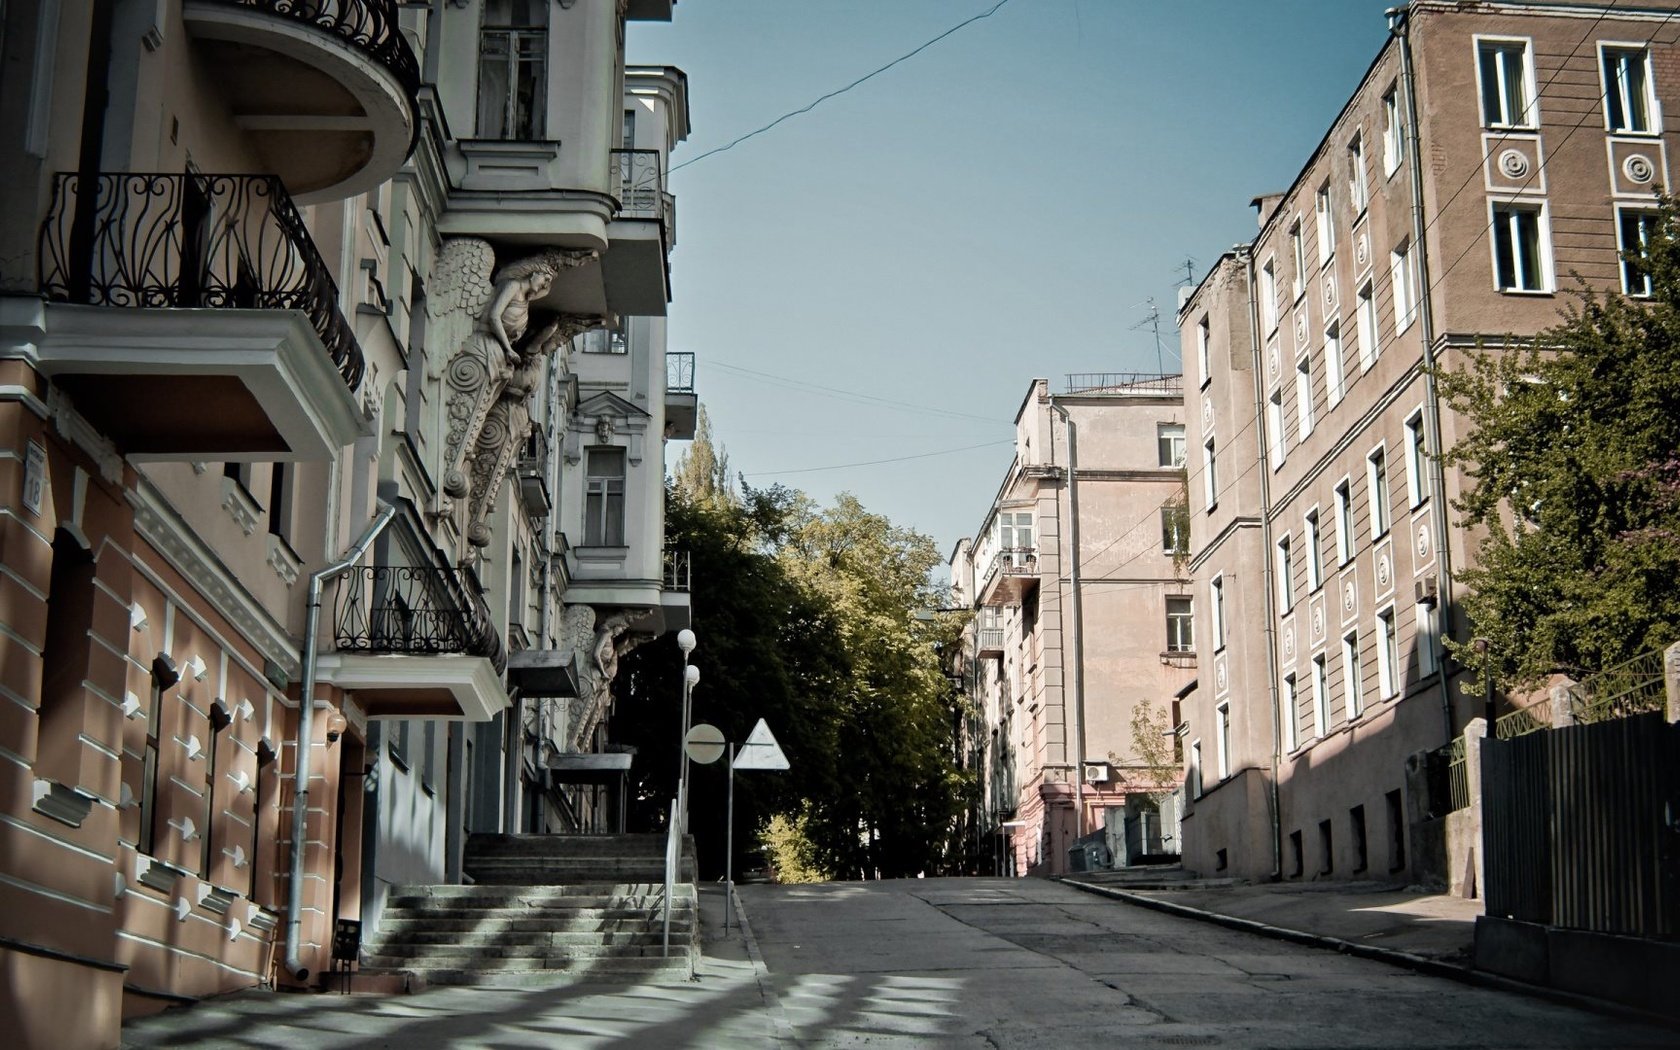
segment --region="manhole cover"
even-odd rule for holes
[[[1209,1046],[1218,1044],[1218,1038],[1210,1035],[1180,1034],[1178,1035],[1163,1035],[1154,1037],[1156,1042],[1165,1046]]]

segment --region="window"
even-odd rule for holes
[[[1306,545],[1306,553],[1309,590],[1315,591],[1322,586],[1323,578],[1322,539],[1320,529],[1319,509],[1315,508],[1306,514],[1304,521],[1304,537]]]
[[[1407,488],[1409,507],[1416,508],[1428,498],[1428,448],[1422,408],[1418,408],[1406,419],[1404,433],[1407,473]]]
[[[428,719],[422,723],[422,753],[420,757],[421,785],[428,795],[435,794],[436,774],[437,724],[436,720]]]
[[[1648,266],[1648,244],[1655,234],[1657,217],[1653,212],[1631,209],[1619,209],[1617,215],[1618,236],[1623,290],[1630,296],[1645,297],[1652,295],[1653,288]]]
[[[1382,107],[1384,120],[1383,137],[1385,175],[1391,177],[1398,170],[1404,159],[1405,142],[1404,125],[1400,107],[1400,98],[1396,87],[1390,87],[1382,99]]]
[[[480,41],[477,129],[479,138],[530,141],[546,137],[545,115],[548,0],[485,0]]]
[[[1158,462],[1160,467],[1183,467],[1186,457],[1185,428],[1183,424],[1169,423],[1157,424],[1158,450]]]
[[[1296,372],[1295,393],[1297,402],[1298,430],[1298,441],[1304,441],[1311,434],[1315,426],[1312,393],[1312,384],[1310,368],[1310,355],[1304,355],[1297,361]]]
[[[1360,288],[1357,295],[1356,333],[1360,366],[1362,372],[1370,370],[1378,355],[1377,334],[1377,320],[1372,283],[1367,280]]]
[[[1169,555],[1180,556],[1188,553],[1187,522],[1184,517],[1182,504],[1168,504],[1161,507],[1161,517],[1163,552]]]
[[[1317,190],[1315,196],[1315,216],[1319,262],[1321,267],[1325,265],[1332,259],[1336,242],[1334,218],[1332,207],[1329,182],[1325,181]]]
[[[1327,325],[1324,335],[1324,351],[1326,374],[1327,408],[1333,408],[1343,399],[1345,392],[1343,350],[1339,327],[1339,320],[1334,320]]]
[[[1391,277],[1393,296],[1395,332],[1399,334],[1411,325],[1415,319],[1417,310],[1416,275],[1408,244],[1403,243],[1391,253]]]
[[[1216,709],[1216,754],[1218,779],[1222,781],[1231,775],[1231,733],[1230,704],[1226,702],[1218,705]]]
[[[1362,135],[1357,133],[1349,143],[1347,149],[1348,172],[1350,196],[1350,205],[1355,216],[1365,211],[1368,204],[1368,187],[1364,161]]]
[[[1292,542],[1290,535],[1286,534],[1277,541],[1276,551],[1277,592],[1280,614],[1286,614],[1291,611],[1294,603],[1293,562]]]
[[[293,468],[286,463],[276,462],[271,467],[270,489],[268,511],[268,532],[288,542],[292,533],[294,517],[293,512]]]
[[[1354,869],[1356,873],[1365,871],[1368,865],[1368,851],[1366,821],[1364,806],[1354,806],[1350,811],[1350,822],[1353,833],[1356,865]]]
[[[1312,663],[1312,696],[1315,733],[1319,738],[1327,734],[1331,722],[1329,709],[1328,683],[1326,657],[1321,654],[1314,657]]]
[[[1550,290],[1550,260],[1542,206],[1497,202],[1492,205],[1493,252],[1496,287],[1503,292],[1545,292]]]
[[[1407,830],[1404,815],[1404,809],[1401,791],[1397,789],[1386,793],[1385,798],[1389,828],[1390,872],[1402,870],[1406,863],[1405,841]]]
[[[1268,259],[1262,268],[1259,306],[1261,322],[1261,330],[1263,334],[1270,334],[1278,328],[1278,316],[1276,266],[1275,259]]]
[[[1435,624],[1434,605],[1428,602],[1418,602],[1415,606],[1415,632],[1414,639],[1419,681],[1435,673],[1436,667],[1434,647],[1437,633]]]
[[[1320,821],[1318,825],[1322,863],[1320,874],[1328,875],[1333,873],[1334,868],[1333,830],[1331,821],[1326,819]]]
[[[1215,441],[1210,437],[1204,444],[1204,484],[1206,508],[1211,512],[1217,505],[1218,491],[1215,450]]]
[[[1168,596],[1166,600],[1167,652],[1194,652],[1193,627],[1193,602],[1189,596]]]
[[[1338,563],[1345,566],[1353,557],[1353,519],[1350,483],[1345,477],[1335,489]]]
[[[1613,132],[1646,133],[1656,131],[1660,125],[1656,119],[1657,103],[1653,92],[1649,50],[1643,47],[1606,47],[1601,48],[1601,56],[1607,129]]]
[[[1379,699],[1387,700],[1398,693],[1398,665],[1396,627],[1394,610],[1392,606],[1378,613],[1377,622],[1378,644],[1377,648],[1379,687]]]
[[[1292,281],[1292,299],[1297,300],[1304,294],[1306,277],[1306,261],[1301,217],[1297,216],[1289,231],[1294,269]]]
[[[1200,372],[1200,384],[1205,387],[1211,380],[1210,337],[1209,317],[1203,316],[1196,327],[1197,351],[1197,356]]]
[[[1357,631],[1346,633],[1342,640],[1344,704],[1347,718],[1351,719],[1359,717],[1363,710],[1362,687],[1362,672],[1359,642]]]
[[[140,773],[140,780],[137,851],[151,856],[156,850],[156,829],[160,822],[157,804],[158,798],[160,727],[163,710],[163,697],[164,687],[156,677],[151,682],[149,705],[146,715],[146,733]]]
[[[400,770],[407,771],[410,767],[411,723],[406,720],[387,723],[391,735],[388,745],[388,752],[390,757]]]
[[[1380,446],[1368,455],[1367,466],[1368,498],[1372,538],[1380,537],[1390,529],[1390,518],[1388,482],[1385,449]]]
[[[1535,123],[1527,41],[1517,40],[1484,40],[1478,41],[1478,63],[1483,123],[1490,127],[1533,127]]]
[[[1296,675],[1290,674],[1285,677],[1282,699],[1284,704],[1283,721],[1286,732],[1287,749],[1293,751],[1301,745],[1298,705],[1299,701]]]
[[[1202,771],[1202,747],[1200,739],[1191,743],[1188,774],[1189,786],[1191,797],[1198,798],[1203,794]]]
[[[1223,580],[1222,575],[1214,578],[1210,584],[1210,608],[1212,632],[1215,651],[1223,649],[1226,643],[1226,616]]]
[[[998,519],[999,553],[1008,553],[1016,566],[1024,565],[1027,557],[1035,553],[1033,511],[1006,512],[999,513]]]
[[[1276,470],[1284,463],[1287,451],[1287,443],[1284,428],[1284,419],[1282,405],[1282,392],[1280,390],[1272,392],[1267,405],[1267,430],[1270,441],[1271,463],[1272,469]]]
[[[593,448],[587,450],[584,546],[625,546],[625,450],[621,448]]]

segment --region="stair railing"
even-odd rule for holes
[[[670,813],[665,854],[664,887],[663,956],[668,958],[669,952],[670,934],[674,889],[674,873],[680,861],[681,830],[679,813],[680,807],[678,800],[673,800]]]

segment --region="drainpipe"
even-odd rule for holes
[[[302,657],[302,670],[292,826],[292,852],[289,875],[288,908],[284,968],[298,981],[306,980],[310,973],[299,958],[302,915],[302,887],[306,817],[308,807],[313,713],[317,668],[317,640],[322,588],[325,580],[342,572],[360,559],[374,540],[394,518],[398,506],[381,503],[383,508],[344,557],[310,576]]]
[[[1084,835],[1084,798],[1085,728],[1083,658],[1082,643],[1082,609],[1079,568],[1080,555],[1077,474],[1076,428],[1070,414],[1054,395],[1049,396],[1050,409],[1061,417],[1064,424],[1068,454],[1069,564],[1073,690],[1073,725],[1075,809],[1075,841]]]
[[[1281,699],[1279,693],[1275,619],[1275,584],[1272,559],[1273,537],[1270,491],[1271,466],[1264,423],[1265,376],[1252,248],[1245,244],[1236,251],[1245,268],[1248,312],[1251,332],[1252,369],[1254,374],[1255,426],[1260,471],[1262,550],[1260,570],[1265,614],[1265,649],[1267,668],[1267,689],[1272,713],[1273,759],[1270,781],[1270,813],[1274,859],[1273,879],[1281,879],[1282,838],[1280,794],[1278,779],[1283,756]]]
[[[1420,337],[1422,342],[1426,405],[1424,417],[1431,464],[1430,480],[1436,502],[1431,514],[1436,552],[1437,612],[1431,647],[1438,678],[1447,743],[1452,741],[1457,733],[1451,705],[1444,637],[1451,624],[1451,571],[1441,428],[1441,413],[1436,380],[1435,333],[1427,251],[1419,125],[1407,11],[1401,7],[1387,10],[1390,34],[1398,40],[1407,120],[1406,135],[1412,197],[1411,215],[1418,268]],[[1487,731],[1494,731],[1490,720]]]

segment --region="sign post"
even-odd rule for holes
[[[729,930],[732,918],[733,896],[733,777],[736,769],[782,771],[790,768],[786,757],[764,719],[760,718],[747,738],[739,747],[729,749],[727,801],[726,810],[726,893],[725,932]]]

